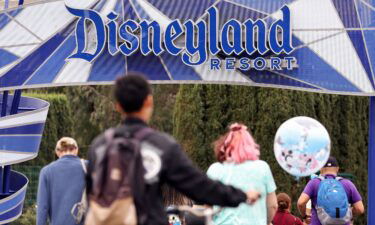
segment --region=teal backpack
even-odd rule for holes
[[[322,225],[334,225],[345,224],[350,222],[352,218],[352,211],[351,211],[347,195],[343,185],[340,181],[344,178],[338,177],[333,178],[320,176],[317,178],[321,180],[319,186],[317,196],[317,203],[316,208],[319,219]]]

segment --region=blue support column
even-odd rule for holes
[[[6,195],[8,194],[4,192],[5,185],[5,181],[4,177],[5,173],[4,174],[5,168],[6,167],[0,167],[0,194],[1,198],[8,196]],[[8,91],[4,91],[3,94],[3,96],[1,110],[0,116],[2,117],[6,116],[7,110],[8,97],[9,93]]]
[[[21,97],[21,90],[16,90],[14,94],[14,95],[11,108],[10,115],[17,114],[18,110]]]
[[[11,171],[11,167],[10,165],[8,166],[4,166],[3,173],[3,189],[2,191],[4,195],[8,195],[11,194],[10,187],[10,177]]]
[[[370,210],[373,210],[375,206],[375,96],[370,97],[369,114],[369,139],[368,144],[369,142],[368,151],[368,192],[367,190],[368,196],[368,204],[367,209],[368,219],[367,224],[370,225],[375,225],[375,214]]]
[[[6,115],[7,108],[8,96],[9,92],[8,91],[4,91],[3,96],[1,111],[1,117],[7,116]]]
[[[7,197],[3,195],[3,189],[2,191],[3,187],[3,175],[4,167],[2,166],[0,166],[0,189],[1,187],[0,192],[0,199],[5,198],[3,197]]]

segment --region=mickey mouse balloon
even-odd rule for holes
[[[328,160],[330,153],[330,138],[328,133],[324,126],[316,120],[308,117],[294,117],[283,123],[279,128],[276,134],[274,142],[274,150],[275,156],[280,166],[286,171],[292,175],[298,177],[308,176],[320,170]]]

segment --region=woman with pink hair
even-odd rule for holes
[[[209,167],[207,174],[210,178],[218,180],[226,184],[232,185],[243,190],[258,190],[261,194],[261,198],[253,206],[242,204],[236,208],[224,208],[214,219],[216,225],[265,225],[270,224],[277,210],[277,201],[275,192],[276,186],[269,166],[265,161],[259,160],[260,152],[259,147],[244,124],[234,123],[229,127],[229,131],[224,135],[214,142],[214,153],[218,161]]]

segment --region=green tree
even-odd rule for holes
[[[93,139],[107,128],[117,125],[120,121],[120,116],[115,110],[112,91],[112,86],[81,86],[77,87],[65,87],[64,91],[71,105],[73,113],[72,115],[73,125],[72,127],[73,131],[73,136],[77,141],[80,147],[80,154],[82,157],[86,157],[88,149]]]
[[[23,214],[15,221],[10,224],[12,225],[31,225],[36,224],[36,206],[34,205],[32,205],[23,209]]]
[[[171,134],[173,133],[173,108],[176,100],[176,96],[179,89],[179,85],[170,85],[168,84],[162,85],[153,85],[154,107],[154,112],[150,124],[152,127],[156,128],[161,131]]]
[[[174,115],[174,128],[173,133],[176,138],[181,141],[183,149],[185,150],[190,157],[194,159],[194,161],[198,166],[203,167],[207,164],[206,159],[207,155],[205,151],[201,150],[205,148],[205,136],[203,131],[205,128],[205,110],[206,104],[203,100],[205,95],[205,88],[201,85],[182,85],[180,88],[176,98],[176,101]]]

